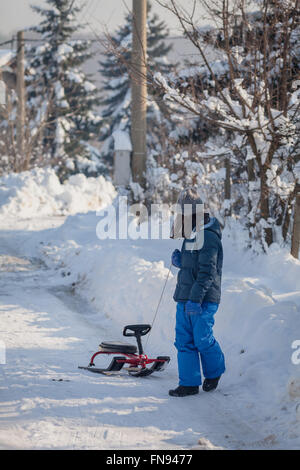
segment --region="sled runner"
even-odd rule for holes
[[[158,371],[162,371],[169,362],[171,357],[165,356],[159,356],[155,359],[148,358],[147,354],[144,354],[141,337],[149,333],[151,329],[151,325],[145,324],[140,324],[138,325],[128,325],[123,328],[123,335],[126,337],[135,337],[137,342],[137,346],[130,343],[122,342],[104,341],[99,346],[99,351],[93,354],[89,364],[87,367],[79,366],[80,369],[88,370],[95,373],[111,375],[120,371],[126,363],[129,366],[125,368],[131,376],[140,377],[144,377]],[[94,362],[95,357],[101,354],[109,354],[116,355],[107,368],[96,368]],[[151,367],[146,366],[151,364]]]

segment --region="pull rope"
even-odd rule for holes
[[[151,324],[151,329],[147,338],[145,348],[147,347],[148,341],[152,331],[152,328],[153,326],[158,313],[159,309],[164,293],[169,277],[171,271],[172,263],[171,261],[166,278],[159,300],[156,309],[154,317]]]

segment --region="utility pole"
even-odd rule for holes
[[[145,186],[146,155],[146,134],[147,124],[146,119],[147,97],[147,85],[146,81],[147,65],[147,37],[146,30],[147,8],[147,0],[133,0],[133,22],[132,29],[133,33],[132,44],[131,69],[131,94],[132,98],[131,109],[132,120],[131,127],[132,153],[132,169],[133,181],[139,183],[143,189]]]
[[[24,32],[20,30],[17,34],[17,95],[18,99],[17,118],[16,116],[17,124],[17,146],[18,158],[21,163],[25,156],[25,93],[24,70]]]

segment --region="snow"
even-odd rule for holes
[[[1,49],[0,52],[0,67],[3,67],[7,65],[12,59],[15,55],[15,53],[10,50]]]
[[[82,83],[83,79],[83,78],[82,74],[74,72],[75,71],[67,71],[66,76],[67,74],[68,79],[74,82],[79,84]]]
[[[101,176],[94,178],[88,178],[81,174],[71,176],[64,184],[61,184],[53,169],[47,169],[37,168],[33,170],[21,173],[13,173],[0,177],[0,216],[9,217],[33,218],[42,215],[61,215],[74,214],[78,212],[87,212],[91,210],[97,210],[111,202],[115,195],[115,191],[111,183],[107,181]]]
[[[56,97],[60,100],[64,98],[65,96],[64,88],[63,87],[59,81],[57,81],[54,86]]]
[[[84,88],[87,93],[92,92],[96,89],[96,87],[93,83],[86,81],[84,84]]]
[[[0,81],[0,105],[5,105],[6,101],[6,87],[5,83],[1,80]]]
[[[73,52],[73,47],[65,43],[66,44],[61,44],[58,48],[56,55],[56,58],[58,62],[59,63],[65,60],[65,57]]]
[[[132,151],[132,146],[129,134],[127,132],[119,130],[115,130],[112,135],[114,139],[114,146],[115,150],[123,150]]]
[[[267,255],[255,256],[244,248],[246,238],[239,224],[231,221],[223,233],[225,259],[222,302],[216,315],[215,334],[224,349],[227,369],[216,392],[178,400],[168,396],[168,389],[177,384],[176,352],[174,347],[175,305],[172,299],[177,271],[173,266],[151,334],[143,340],[148,355],[171,355],[169,369],[143,380],[127,376],[104,377],[78,370],[77,365],[86,365],[101,340],[122,340],[123,325],[133,323],[151,323],[169,270],[171,251],[180,246],[180,241],[166,240],[100,240],[95,236],[100,214],[91,203],[91,195],[99,191],[102,208],[106,210],[115,194],[111,185],[104,181],[77,175],[61,185],[51,170],[36,170],[17,175],[9,175],[1,179],[0,206],[1,246],[0,250],[1,292],[1,339],[6,345],[7,364],[0,366],[2,423],[0,431],[0,448],[31,449],[298,449],[300,442],[300,365],[292,362],[293,344],[300,339],[300,262],[291,257],[286,250],[274,244]],[[67,190],[71,199],[62,209],[61,202]]]

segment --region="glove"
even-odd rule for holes
[[[188,315],[192,315],[201,314],[202,312],[202,307],[200,303],[193,302],[191,301],[187,301],[186,304],[185,308],[186,312]]]
[[[178,268],[181,268],[181,252],[177,249],[175,249],[172,254],[171,260],[173,265]]]

